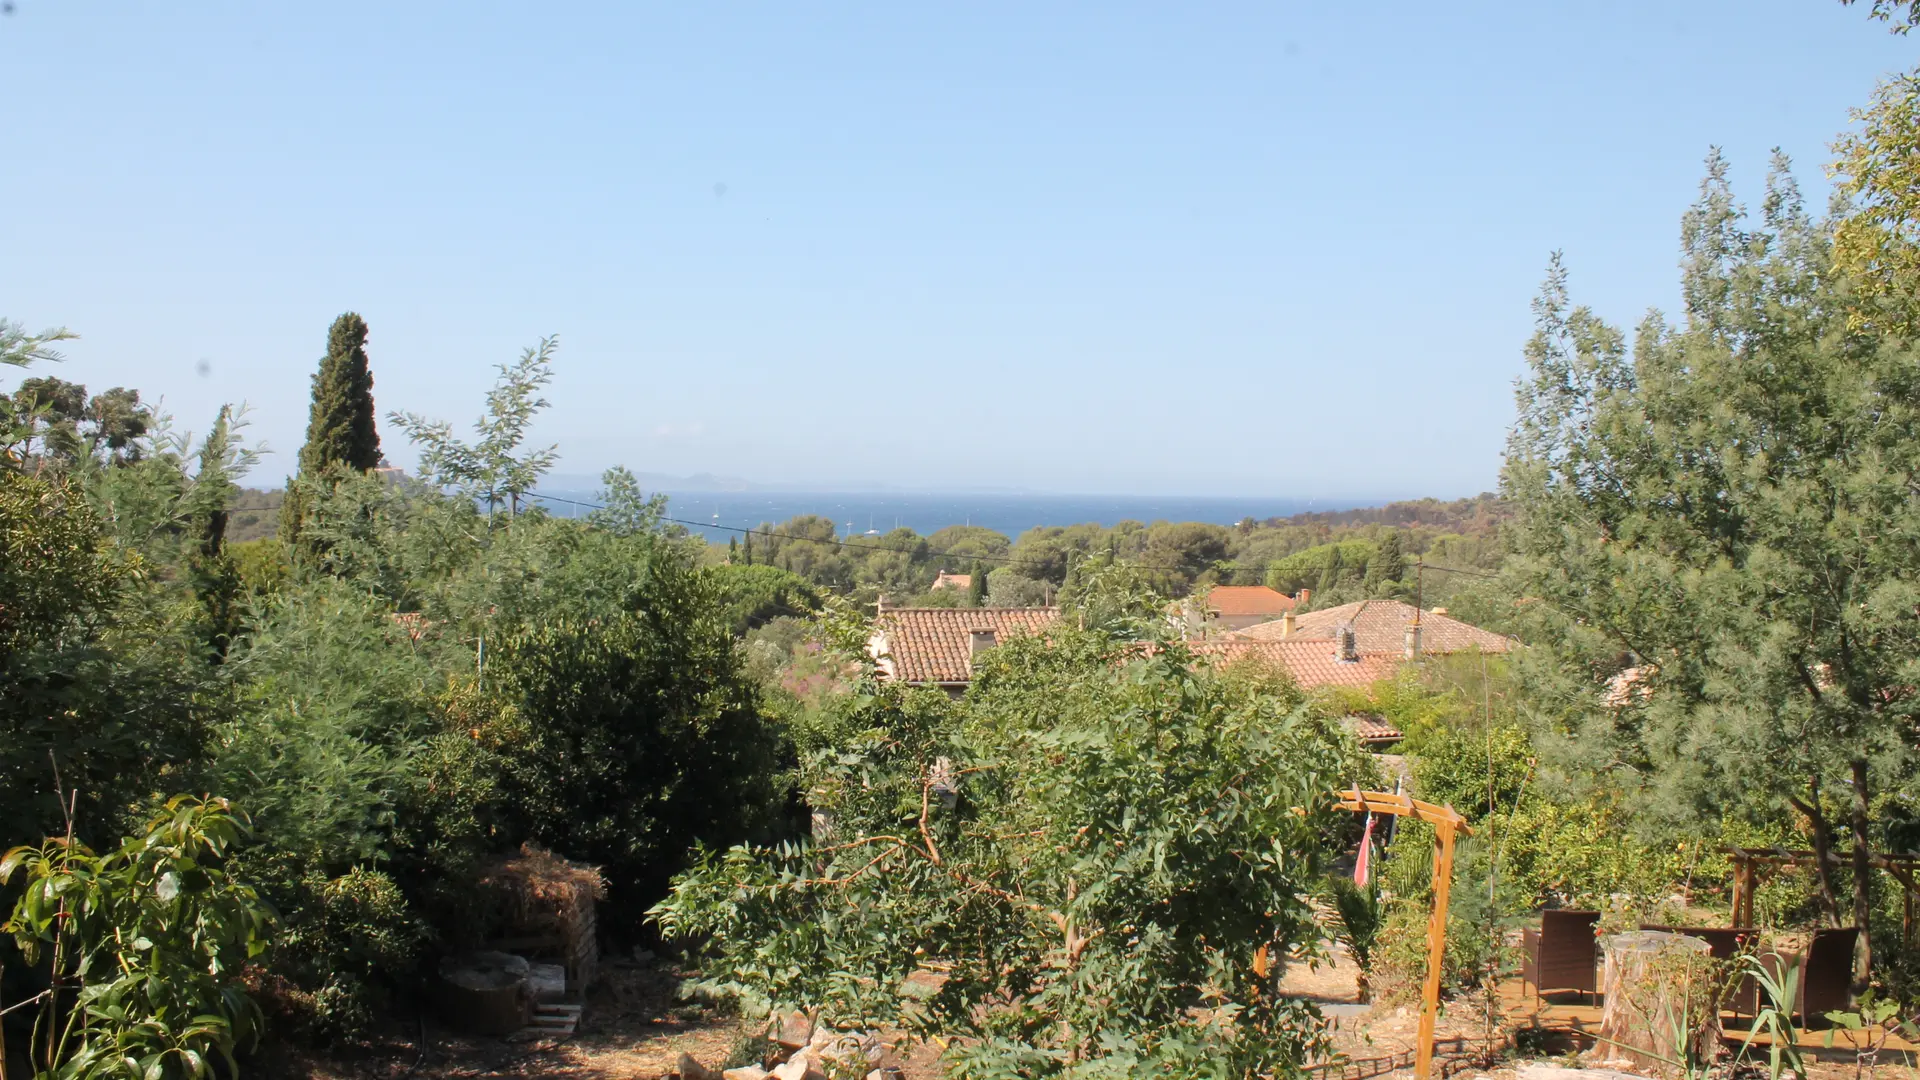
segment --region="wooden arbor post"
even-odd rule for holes
[[[1437,837],[1433,871],[1434,903],[1428,926],[1428,960],[1417,1039],[1415,1071],[1416,1080],[1431,1080],[1434,1036],[1442,974],[1455,840],[1457,835],[1471,835],[1463,817],[1449,806],[1441,806],[1390,793],[1356,791],[1334,793],[1341,809],[1398,816],[1411,816],[1435,825]]]

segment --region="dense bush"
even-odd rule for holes
[[[31,843],[61,830],[70,808],[85,836],[117,835],[168,773],[194,760],[207,722],[220,706],[211,676],[199,661],[191,601],[168,602],[156,566],[113,542],[76,482],[56,474],[29,475],[0,467],[0,703],[0,844]]]
[[[669,933],[706,944],[703,989],[768,1004],[817,1006],[830,1021],[899,1024],[925,1035],[968,1037],[950,1052],[960,1076],[1155,1075],[1192,1071],[1203,1059],[1231,1074],[1299,1065],[1315,1036],[1306,1007],[1276,998],[1273,979],[1288,948],[1318,941],[1304,898],[1316,882],[1321,835],[1332,817],[1326,792],[1340,783],[1344,740],[1337,725],[1304,706],[1287,708],[1243,683],[1192,670],[1178,647],[1145,658],[1104,634],[1065,632],[996,649],[964,701],[874,685],[843,703],[838,738],[806,761],[805,787],[827,830],[812,843],[711,852],[655,911]],[[904,980],[928,959],[951,965],[941,990],[921,1001]]]

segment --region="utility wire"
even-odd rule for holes
[[[766,528],[748,528],[663,516],[659,520],[698,529],[709,529],[784,540],[908,554],[904,549],[884,546],[872,540],[828,539],[776,532]],[[924,552],[926,558],[950,558],[1015,565],[1029,564],[1034,560],[1005,556],[982,555],[948,550]],[[1499,575],[1481,570],[1451,567],[1428,562],[1421,562],[1425,569],[1490,579]],[[607,509],[606,505],[528,492],[528,497],[546,501],[593,509]],[[1269,567],[1222,562],[1209,564],[1206,569],[1226,570],[1230,572],[1266,572]],[[1182,566],[1130,563],[1134,568],[1184,573],[1190,569]]]

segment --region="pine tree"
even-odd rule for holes
[[[729,551],[728,562],[730,565],[738,562],[739,550],[738,537],[730,537],[729,542]]]
[[[348,311],[337,318],[330,328],[327,352],[312,380],[312,398],[307,438],[299,456],[299,475],[311,481],[334,469],[371,470],[381,463],[372,392],[373,383],[365,347],[369,329],[360,315]],[[281,538],[291,545],[296,544],[305,510],[305,495],[289,482],[281,513]]]
[[[1368,561],[1365,581],[1368,593],[1378,595],[1392,588],[1405,576],[1405,562],[1400,534],[1395,529],[1382,538],[1376,551]]]
[[[744,533],[744,547],[743,560],[745,565],[753,566],[753,558],[752,531]]]

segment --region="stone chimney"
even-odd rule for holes
[[[996,637],[996,631],[991,627],[975,627],[970,630],[970,650],[969,655],[970,661],[976,659],[985,651],[992,648],[997,644]]]
[[[1355,629],[1350,623],[1341,625],[1337,631],[1338,651],[1337,657],[1340,662],[1347,663],[1354,663],[1359,661]]]
[[[1303,587],[1298,590],[1295,598],[1297,607],[1305,607],[1310,604],[1312,593],[1312,589]]]
[[[1296,620],[1294,612],[1290,610],[1282,614],[1282,638],[1290,638],[1296,633]]]
[[[1421,654],[1422,636],[1422,628],[1417,620],[1408,623],[1405,629],[1404,640],[1404,654],[1406,659],[1411,660],[1418,659]]]

